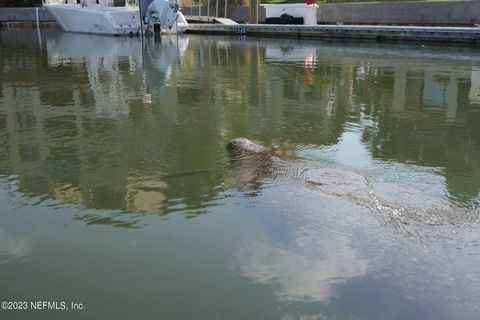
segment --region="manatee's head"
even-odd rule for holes
[[[227,176],[228,183],[242,190],[252,190],[254,193],[261,188],[263,178],[270,175],[271,167],[272,162],[270,158],[271,154],[270,149],[255,143],[245,138],[237,138],[229,142],[226,147],[230,154],[230,163],[231,175]]]
[[[245,138],[238,138],[231,140],[227,145],[227,150],[228,150],[233,153],[240,153],[261,154],[266,152],[270,150],[269,149],[261,145],[255,143]]]

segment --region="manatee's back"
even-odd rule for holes
[[[247,152],[245,153],[260,154],[268,151],[270,150],[261,145],[255,143],[245,138],[238,138],[231,140],[227,145],[227,149],[231,152],[238,153]]]

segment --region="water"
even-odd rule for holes
[[[196,36],[162,39],[162,43],[126,39],[43,32],[40,42],[35,31],[1,31],[0,50],[0,300],[82,303],[85,310],[0,311],[0,319],[303,319],[477,319],[480,299],[480,222],[480,54],[471,48],[458,48],[231,38]],[[279,157],[232,159],[224,148],[230,139],[242,136],[279,149]]]

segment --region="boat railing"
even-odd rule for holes
[[[43,4],[78,4],[82,6],[83,7],[128,7],[131,5],[131,1],[125,0],[43,0]],[[135,5],[136,1],[132,4]]]
[[[92,1],[88,0],[43,0],[43,4],[77,4],[86,5],[91,2],[95,2],[95,0]]]

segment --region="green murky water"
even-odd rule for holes
[[[0,319],[278,319],[282,320],[353,319],[477,319],[479,311],[480,291],[480,54],[472,49],[460,48],[312,42],[191,36],[150,41],[51,33],[1,31],[0,40],[0,300],[33,302],[65,302],[70,310],[0,310]],[[279,149],[287,156],[262,159],[231,158],[224,148],[229,139],[242,136]],[[84,310],[71,310],[71,302],[82,303]]]

